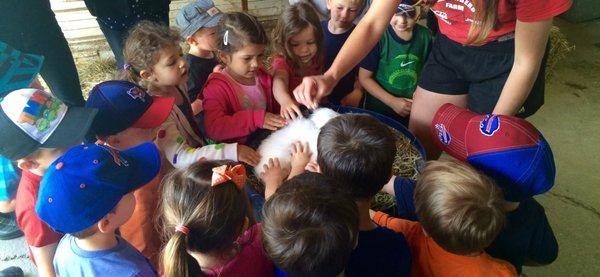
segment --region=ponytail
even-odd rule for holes
[[[192,274],[190,266],[198,267],[196,263],[191,256],[187,252],[186,247],[188,236],[180,232],[174,232],[168,241],[161,254],[161,258],[163,273],[165,277],[184,277],[197,276],[197,274]]]
[[[474,2],[476,11],[472,22],[469,31],[466,43],[468,45],[481,45],[485,40],[493,29],[497,28],[497,12],[498,4],[499,0],[476,0]]]

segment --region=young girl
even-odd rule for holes
[[[273,91],[274,96],[281,107],[280,112],[282,116],[289,120],[302,116],[297,103],[293,98],[292,91],[295,87],[299,85],[303,77],[311,75],[321,74],[322,69],[323,33],[317,13],[310,4],[304,2],[300,2],[286,8],[279,20],[273,32],[273,51],[275,54],[272,64],[274,72]]]
[[[163,186],[163,196],[161,210],[165,237],[168,241],[162,252],[161,258],[165,277],[194,276],[273,276],[273,265],[266,257],[262,248],[261,229],[259,224],[251,224],[252,212],[243,186],[246,180],[244,166],[224,161],[206,161],[196,163],[184,170],[177,171],[164,179]]]
[[[221,40],[217,43],[218,57],[224,65],[223,71],[210,74],[203,92],[204,99],[205,125],[206,131],[209,137],[217,141],[236,142],[245,142],[250,134],[259,129],[275,130],[285,125],[284,119],[277,114],[277,105],[272,96],[272,77],[262,69],[263,54],[268,41],[265,31],[255,17],[245,13],[237,12],[224,15],[219,26],[218,36]]]
[[[132,29],[126,41],[124,53],[125,65],[122,74],[122,78],[141,85],[147,89],[148,94],[156,96],[175,97],[175,104],[169,117],[161,126],[157,134],[157,144],[167,159],[174,167],[185,167],[200,159],[226,159],[239,160],[252,165],[257,163],[259,158],[258,153],[247,146],[232,144],[204,145],[206,144],[193,117],[189,100],[185,87],[187,79],[187,64],[183,58],[182,50],[179,45],[180,37],[177,31],[166,26],[147,21],[142,21]],[[134,98],[139,97],[138,91],[127,91]]]

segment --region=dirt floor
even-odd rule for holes
[[[542,267],[525,267],[522,276],[600,276],[600,190],[600,157],[600,81],[600,20],[577,24],[572,24],[557,18],[555,22],[576,49],[558,64],[552,77],[547,80],[546,104],[538,113],[529,119],[540,129],[550,144],[553,150],[558,172],[555,186],[550,192],[536,198],[545,208],[551,224],[559,242],[560,250],[558,258],[553,264]],[[27,258],[24,239],[0,242],[0,269],[13,265],[18,265],[24,268],[28,276],[35,276],[35,271]]]

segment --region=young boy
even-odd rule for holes
[[[326,0],[327,9],[331,12],[329,20],[322,21],[322,26],[324,37],[324,53],[325,55],[324,66],[325,71],[329,68],[346,40],[352,32],[355,26],[352,22],[357,18],[365,0]],[[358,106],[362,97],[362,90],[357,81],[358,71],[358,65],[344,76],[340,80],[328,97],[329,102],[338,105],[343,105]]]
[[[447,103],[437,111],[432,122],[432,134],[440,148],[459,160],[465,161],[492,178],[503,189],[505,202],[504,208],[507,213],[507,223],[496,239],[486,250],[491,256],[508,261],[514,265],[520,274],[523,265],[542,265],[549,264],[555,260],[558,254],[558,245],[543,207],[532,197],[547,191],[553,186],[556,172],[552,151],[549,145],[539,131],[529,122],[517,117],[497,115],[479,115]]]
[[[169,116],[175,100],[173,97],[151,97],[140,87],[126,81],[107,81],[99,84],[91,90],[86,106],[99,109],[91,128],[98,139],[108,146],[117,150],[123,150],[147,142],[153,142],[157,135],[158,128],[166,121]],[[172,168],[168,162],[164,161],[160,172],[156,178],[133,192],[137,205],[130,220],[126,222],[119,228],[121,236],[152,261],[153,266],[158,267],[158,255],[161,249],[161,238],[154,221],[159,195],[159,185],[162,178]]]
[[[414,0],[404,0],[397,8],[396,13],[390,21],[390,25],[379,42],[361,63],[358,77],[361,85],[368,92],[365,102],[365,108],[377,112],[395,119],[407,126],[411,108],[412,99],[422,67],[429,54],[431,41],[431,35],[428,29],[416,23],[419,12],[412,6]]]
[[[317,147],[318,151],[317,162],[323,174],[337,181],[344,190],[349,191],[357,205],[359,214],[359,236],[358,245],[352,254],[346,273],[350,276],[410,276],[410,252],[405,237],[388,229],[377,226],[369,217],[369,208],[374,196],[391,177],[393,161],[396,153],[395,138],[389,128],[371,116],[358,114],[345,114],[332,119],[322,127],[318,138]]]
[[[66,234],[59,243],[54,260],[54,268],[58,276],[158,276],[146,258],[122,238],[115,235],[115,231],[131,217],[136,203],[132,192],[154,178],[160,170],[160,153],[153,143],[145,143],[123,151],[118,151],[106,146],[93,144],[79,145],[70,149],[50,166],[41,183],[35,210],[42,220],[58,232]]]
[[[190,100],[203,99],[201,93],[208,77],[218,63],[214,53],[217,41],[216,30],[222,14],[214,5],[213,1],[209,0],[199,0],[190,3],[183,7],[179,12],[176,18],[176,24],[185,40],[190,47],[189,52],[184,56],[189,66],[188,92]],[[199,111],[196,102],[194,102],[194,115]]]
[[[516,276],[516,271],[510,263],[492,258],[483,251],[496,237],[503,227],[505,220],[501,190],[487,177],[479,173],[466,163],[455,161],[433,161],[428,163],[418,178],[414,195],[415,206],[420,222],[392,218],[381,212],[373,213],[373,220],[380,225],[401,233],[407,237],[413,255],[412,276]]]
[[[54,276],[52,264],[55,250],[61,234],[55,232],[40,220],[34,209],[35,204],[38,197],[39,184],[49,165],[64,152],[67,148],[82,142],[97,111],[93,109],[77,107],[68,107],[59,100],[38,89],[29,88],[16,90],[8,94],[1,100],[0,133],[0,155],[12,160],[16,160],[18,166],[22,171],[22,176],[17,191],[15,209],[17,223],[23,232],[31,253],[31,258],[37,266],[38,271],[41,276]]]
[[[358,238],[358,212],[356,206],[351,197],[337,187],[331,185],[332,180],[320,174],[307,172],[299,175],[283,183],[273,196],[268,199],[263,208],[263,220],[262,224],[264,249],[268,256],[280,270],[290,277],[299,276],[339,276],[345,269]]]

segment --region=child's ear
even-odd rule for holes
[[[225,64],[229,64],[230,62],[230,55],[229,55],[224,52],[219,50],[218,52],[217,50],[217,54],[220,61]]]
[[[17,165],[21,170],[25,170],[30,171],[38,168],[39,166],[39,162],[38,164],[35,160],[25,159],[20,159],[17,161]]]
[[[143,80],[148,81],[150,81],[153,76],[153,72],[151,70],[147,70],[145,69],[140,71],[140,76]]]
[[[115,217],[116,215],[114,211],[111,211],[103,218],[97,223],[98,230],[103,233],[108,233],[113,231],[117,229],[119,226],[115,226],[114,221],[115,223]]]
[[[109,145],[114,148],[120,148],[120,143],[121,141],[117,135],[109,135],[105,140],[105,142]]]
[[[331,0],[326,0],[325,3],[326,1],[326,6],[328,10],[332,10],[332,5]]]
[[[194,37],[192,36],[188,36],[185,38],[185,42],[190,45],[195,45],[197,43]]]

